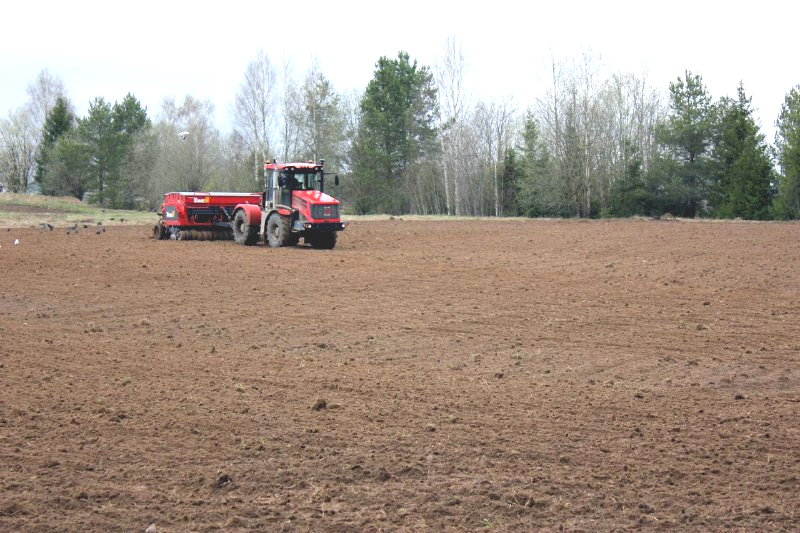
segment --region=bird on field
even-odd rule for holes
[[[40,223],[39,227],[41,231],[44,231],[46,229],[50,231],[52,231],[54,227],[52,224],[48,223]]]

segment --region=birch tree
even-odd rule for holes
[[[467,140],[466,118],[470,108],[471,98],[471,91],[466,88],[469,65],[461,46],[453,37],[448,37],[444,43],[442,55],[436,58],[433,68],[439,102],[440,114],[439,132],[442,158],[441,170],[442,176],[442,185],[445,197],[445,212],[450,215],[461,215],[463,211],[463,203],[462,196],[465,185],[464,159]]]
[[[269,156],[272,150],[271,141],[274,134],[276,117],[275,93],[277,82],[276,72],[267,53],[261,47],[250,61],[245,70],[243,79],[238,88],[234,98],[233,123],[252,154],[253,162],[253,178],[255,183],[260,183],[260,175],[263,163]]]
[[[303,99],[297,79],[294,73],[294,63],[292,57],[284,55],[282,62],[282,67],[280,79],[281,88],[280,99],[280,147],[277,151],[285,162],[299,157],[300,145],[300,127],[304,119]]]
[[[0,189],[18,193],[26,193],[34,177],[38,132],[32,116],[25,107],[21,107],[8,113],[7,117],[0,120]]]
[[[56,75],[50,73],[48,69],[42,69],[37,75],[35,79],[26,86],[26,92],[28,97],[28,101],[26,106],[31,115],[31,120],[34,126],[38,129],[43,126],[48,114],[55,104],[58,98],[63,98],[69,105],[69,111],[74,112],[70,103],[64,83],[62,79]]]
[[[317,161],[323,158],[327,160],[329,164],[336,168],[342,158],[341,154],[344,135],[344,121],[341,113],[339,96],[328,79],[324,75],[318,60],[313,57],[311,66],[307,72],[302,85],[302,115],[299,119],[302,158]]]
[[[220,158],[220,137],[213,120],[214,106],[209,100],[201,101],[187,94],[180,106],[173,97],[164,98],[162,102],[161,117],[156,129],[158,144],[161,148],[156,164],[155,172],[157,181],[161,186],[156,188],[164,191],[169,190],[196,191],[204,190],[219,171]]]

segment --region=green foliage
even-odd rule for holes
[[[539,124],[529,109],[525,115],[521,139],[522,144],[519,148],[520,153],[517,201],[517,210],[518,214],[530,217],[558,217],[568,215],[563,207],[565,194],[563,188],[563,182],[557,179],[549,153],[541,138]]]
[[[751,106],[751,99],[746,96],[744,88],[741,84],[737,89],[738,99],[722,98],[719,107],[719,118],[714,149],[715,170],[716,178],[713,193],[711,197],[714,215],[719,218],[728,218],[761,219],[768,218],[773,194],[774,172],[768,146],[753,117]]]
[[[89,178],[87,174],[91,156],[86,146],[78,140],[73,131],[59,137],[56,141],[55,145],[47,150],[47,164],[40,185],[42,194],[53,196],[71,196],[79,199],[83,198],[88,189]]]
[[[517,207],[518,181],[521,173],[517,159],[517,155],[513,149],[509,149],[506,153],[503,162],[499,185],[500,189],[500,197],[499,216],[517,215]]]
[[[777,129],[775,142],[781,173],[778,180],[778,190],[774,205],[775,218],[800,220],[800,84],[791,89],[786,96],[778,119],[776,123]]]
[[[106,195],[106,181],[110,179],[113,183],[114,177],[109,175],[115,171],[118,161],[118,141],[113,124],[113,113],[112,106],[101,97],[97,97],[90,104],[87,118],[78,118],[78,125],[76,131],[76,139],[85,149],[88,156],[83,174],[87,181],[84,188],[96,190],[96,195],[94,199],[99,203],[103,203]]]
[[[425,163],[435,149],[436,131],[433,124],[437,113],[436,92],[432,75],[427,67],[417,67],[416,61],[410,62],[408,53],[400,51],[396,60],[381,56],[376,66],[373,79],[369,82],[361,103],[361,120],[354,144],[353,171],[353,186],[348,191],[355,196],[349,199],[357,212],[382,212],[400,214],[409,210],[406,189],[416,166]]]
[[[152,169],[155,150],[148,132],[152,125],[146,111],[132,95],[128,93],[121,103],[108,104],[102,97],[91,101],[87,117],[77,119],[77,127],[72,127],[73,119],[64,101],[59,99],[47,119],[44,127],[39,180],[41,191],[49,195],[70,195],[81,199],[90,191],[93,201],[116,208],[133,208],[137,198],[146,193],[149,181],[147,177]]]
[[[112,109],[112,126],[116,141],[115,156],[116,170],[112,173],[113,179],[108,183],[105,198],[111,207],[129,209],[136,207],[140,199],[146,197],[149,189],[150,180],[143,179],[152,172],[155,161],[156,148],[154,144],[154,138],[150,133],[152,125],[146,111],[135,97],[128,93],[121,103],[115,103]]]
[[[613,183],[611,191],[611,199],[609,209],[609,215],[619,217],[625,217],[648,214],[653,208],[651,196],[648,192],[648,186],[641,159],[633,156],[628,162],[623,175]]]
[[[661,150],[661,163],[654,165],[651,187],[648,193],[651,199],[650,203],[678,216],[692,217],[704,214],[707,208],[706,201],[713,179],[713,168],[711,158],[711,150],[716,113],[716,109],[701,77],[686,71],[684,77],[670,83],[670,115],[655,131]]]
[[[74,128],[75,122],[75,117],[69,110],[67,101],[63,97],[58,97],[54,106],[47,116],[43,128],[41,141],[37,158],[37,168],[35,176],[36,181],[42,194],[52,194],[49,190],[49,183],[45,180],[48,172],[49,163],[52,157],[57,141],[63,136],[67,134]]]

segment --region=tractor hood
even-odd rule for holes
[[[316,190],[297,190],[293,192],[293,201],[303,201],[312,204],[339,204],[338,200],[327,194]]]
[[[339,201],[333,197],[325,193],[314,190],[297,190],[292,192],[292,207],[298,210],[304,219],[310,221],[339,221]]]

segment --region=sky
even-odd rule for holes
[[[421,65],[430,66],[443,55],[446,39],[456,40],[468,62],[471,87],[484,99],[510,94],[522,109],[539,96],[550,56],[573,59],[590,50],[610,69],[643,77],[667,96],[669,84],[688,71],[701,75],[712,97],[733,96],[742,81],[769,142],[773,142],[775,121],[788,90],[800,83],[795,22],[800,14],[800,5],[785,1],[735,2],[677,1],[670,2],[594,1],[533,2],[497,0],[491,2],[453,1],[354,2],[350,1],[212,2],[173,0],[127,2],[31,0],[4,4],[2,11],[5,24],[0,36],[0,117],[26,102],[26,88],[43,68],[62,79],[80,117],[85,115],[89,102],[101,96],[110,102],[121,101],[129,91],[156,117],[163,97],[172,96],[179,102],[187,95],[215,104],[217,126],[224,130],[230,119],[230,108],[248,62],[263,48],[276,66],[291,58],[296,76],[301,77],[315,57],[337,91],[364,90],[381,55],[394,58],[401,49]]]

